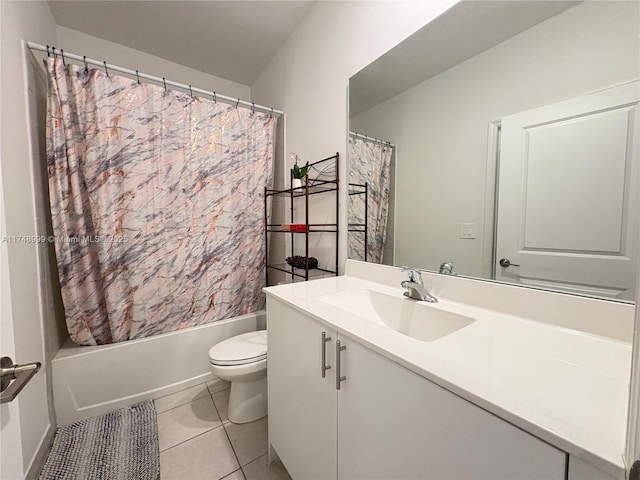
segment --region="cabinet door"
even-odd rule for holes
[[[348,339],[340,338],[347,349],[342,352],[341,374],[346,376],[338,395],[338,478],[343,479],[485,479],[489,480],[554,479],[563,480],[565,476],[565,454],[519,429],[382,356]]]
[[[568,480],[624,480],[624,474],[621,474],[619,478],[615,479],[611,476],[603,472],[581,459],[570,454],[569,465]]]
[[[312,479],[335,479],[337,472],[337,427],[336,423],[337,407],[333,355],[336,333],[280,302],[268,297],[267,303],[269,431],[269,441],[293,478],[297,480]],[[333,367],[326,371],[326,377],[322,378],[322,348],[326,348],[326,362]],[[332,340],[322,345],[322,331]]]

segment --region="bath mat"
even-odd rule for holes
[[[57,430],[52,448],[40,476],[40,480],[157,480],[159,476],[159,448],[156,413],[153,401],[146,401],[104,415],[75,423]]]

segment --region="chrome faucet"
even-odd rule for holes
[[[450,261],[446,261],[441,264],[439,270],[439,274],[447,275],[456,276],[457,274],[453,269],[454,262]]]
[[[423,284],[420,270],[405,267],[401,270],[408,273],[409,279],[401,282],[401,288],[407,288],[407,292],[404,292],[404,296],[417,300],[433,303],[437,303],[438,302],[437,298],[428,293]]]

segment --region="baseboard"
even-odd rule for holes
[[[48,428],[43,437],[38,449],[34,455],[30,466],[27,471],[26,480],[36,480],[38,479],[52,445],[56,429],[52,424],[49,424]]]

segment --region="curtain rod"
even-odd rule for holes
[[[395,148],[395,144],[385,140],[378,139],[374,137],[369,136],[357,133],[358,132],[349,132],[349,135],[362,139],[366,141],[370,141],[375,143],[379,143]]]
[[[225,103],[248,108],[277,116],[284,115],[283,111],[245,101],[238,98],[234,98],[219,94],[214,91],[208,91],[177,82],[166,80],[165,78],[143,73],[123,67],[106,63],[106,61],[101,62],[97,60],[74,54],[63,51],[50,46],[45,46],[29,41],[27,45],[29,49],[44,52],[48,54],[60,55],[63,59],[72,59],[81,62],[105,68],[105,69],[127,74],[135,77],[153,81],[162,84],[166,87],[168,85],[175,87],[194,93],[198,93],[210,97],[215,101],[219,99]]]

